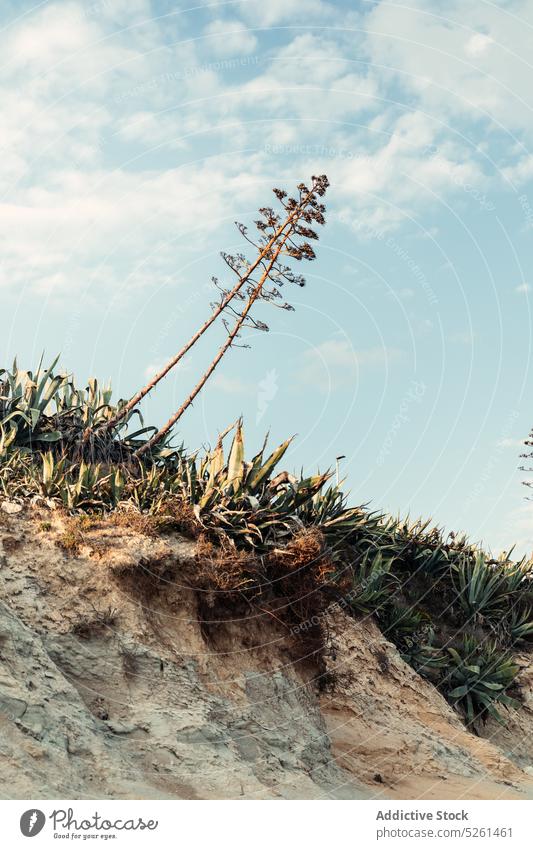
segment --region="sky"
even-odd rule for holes
[[[176,437],[192,450],[215,442],[219,431],[243,414],[248,455],[254,454],[268,430],[272,446],[296,434],[285,462],[288,470],[325,471],[338,457],[351,501],[396,514],[429,517],[445,528],[464,531],[496,552],[516,544],[520,553],[533,549],[533,502],[526,501],[519,456],[533,421],[531,358],[531,299],[533,295],[533,99],[532,72],[533,0],[411,0],[405,3],[310,0],[234,0],[230,2],[103,0],[32,3],[3,1],[0,13],[0,150],[0,363],[30,368],[57,355],[81,385],[92,375],[112,383],[118,397],[128,397],[175,352],[207,316],[214,296],[211,275],[231,281],[219,253],[246,249],[233,222],[254,223],[258,207],[273,203],[273,186],[290,190],[313,174],[328,174],[327,223],[320,233],[316,261],[295,268],[306,275],[307,287],[285,291],[295,313],[263,307],[257,315],[269,324],[270,333],[247,331],[226,358],[181,423]],[[179,407],[224,337],[224,328],[215,328],[141,406],[147,423],[162,423]]]

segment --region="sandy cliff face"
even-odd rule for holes
[[[29,510],[11,515],[0,513],[0,788],[3,798],[139,798],[525,798],[531,796],[531,745],[522,743],[532,732],[533,682],[524,657],[525,708],[511,715],[507,728],[488,725],[483,739],[473,736],[432,686],[413,673],[370,620],[356,623],[337,610],[328,613],[326,664],[335,684],[321,693],[316,681],[325,679],[303,642],[273,616],[256,609],[207,625],[205,612],[214,599],[201,597],[194,588],[195,544],[177,536],[153,539],[129,528],[102,524],[81,534],[73,546],[61,516]],[[57,545],[68,542],[68,552]]]

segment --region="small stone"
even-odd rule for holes
[[[20,512],[22,509],[22,505],[17,503],[4,500],[1,505],[1,509],[8,514],[14,514]]]

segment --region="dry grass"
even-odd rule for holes
[[[269,556],[269,562],[286,572],[292,572],[317,564],[319,560],[323,559],[324,551],[324,540],[323,536],[319,530],[312,528],[303,531],[299,534],[291,539],[287,545],[282,549],[275,549]]]
[[[66,553],[71,554],[77,554],[85,543],[85,534],[91,531],[98,530],[102,525],[102,517],[89,514],[78,514],[72,517],[64,518],[65,528],[62,534],[55,540],[55,544]],[[41,526],[48,526],[42,529],[47,530],[52,527],[50,523],[42,522]]]
[[[177,532],[194,539],[200,535],[201,527],[195,516],[191,505],[186,501],[176,498],[169,499],[165,506],[165,511],[154,515],[142,513],[135,509],[118,509],[109,514],[107,521],[120,528],[126,528],[149,537],[156,538],[165,533]]]
[[[247,552],[235,548],[230,542],[222,540],[222,544],[215,545],[203,534],[198,540],[196,550],[197,571],[195,575],[198,588],[210,589],[230,595],[243,592],[257,586],[260,575],[260,563],[254,556]]]
[[[83,537],[79,531],[72,527],[68,527],[55,541],[56,545],[67,554],[75,554],[79,553],[80,549],[84,542]]]

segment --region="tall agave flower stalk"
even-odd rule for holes
[[[161,429],[135,453],[140,456],[151,450],[172,428],[192,403],[245,326],[268,332],[268,327],[265,323],[253,318],[251,312],[256,301],[264,300],[286,310],[294,310],[288,302],[277,303],[282,297],[281,288],[286,282],[304,286],[306,280],[280,261],[282,255],[298,261],[315,259],[315,253],[308,240],[318,240],[318,234],[308,225],[312,223],[324,225],[325,206],[317,200],[324,195],[329,184],[326,175],[312,177],[311,188],[302,183],[298,185],[298,198],[288,197],[283,190],[273,189],[284,211],[284,219],[270,207],[259,209],[262,219],[255,222],[260,235],[257,241],[250,238],[246,227],[239,223],[238,228],[245,239],[257,249],[258,254],[254,263],[249,263],[242,254],[232,257],[224,256],[227,263],[239,276],[239,284],[230,291],[221,289],[222,299],[215,313],[229,312],[236,319],[231,327],[227,318],[223,320],[228,334],[217,353],[187,398]],[[240,310],[233,308],[233,301],[245,302]],[[257,280],[254,274],[256,270],[261,274]],[[190,342],[186,347],[187,351],[195,342]],[[245,275],[241,274],[242,268],[246,269]]]
[[[327,177],[312,177],[312,185],[310,189],[300,183],[298,200],[290,199],[284,203],[286,193],[276,188],[274,192],[285,208],[285,216],[283,220],[268,207],[259,210],[265,221],[255,222],[262,236],[257,243],[247,237],[247,227],[237,222],[238,229],[247,240],[257,248],[257,257],[250,263],[241,253],[234,256],[222,252],[222,257],[231,270],[237,275],[237,281],[231,289],[222,289],[217,278],[212,278],[220,293],[219,301],[212,305],[212,313],[183,346],[148,383],[144,386],[108,421],[100,427],[107,430],[116,426],[181,360],[223,312],[229,307],[234,298],[245,297],[240,293],[247,285],[254,288],[253,275],[259,268],[267,268],[261,278],[261,287],[271,274],[279,257],[288,242],[294,251],[304,251],[304,245],[297,246],[293,237],[305,235],[309,238],[317,238],[315,233],[302,225],[302,221],[315,221],[323,223],[317,216],[322,216],[323,209],[316,201],[316,196],[324,193],[328,184]],[[169,428],[154,436],[154,444],[167,432]],[[87,427],[82,440],[87,441],[91,434],[91,429]],[[302,258],[292,253],[293,258]],[[310,260],[314,256],[306,255]],[[281,307],[288,309],[288,304]]]

